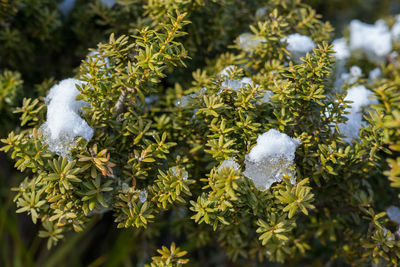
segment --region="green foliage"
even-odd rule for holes
[[[147,266],[156,267],[156,266],[165,267],[178,267],[183,265],[189,262],[189,260],[187,259],[181,258],[187,254],[187,252],[185,251],[181,251],[179,247],[176,247],[175,243],[172,243],[170,249],[166,248],[168,247],[163,246],[162,249],[157,250],[157,252],[162,256],[158,256],[152,257],[153,262],[149,265],[145,265]]]
[[[398,204],[396,187],[400,187],[400,114],[399,110],[400,60],[394,57],[384,64],[382,77],[371,83],[363,78],[356,82],[374,91],[378,102],[363,113],[365,121],[357,140],[347,144],[340,128],[352,103],[345,100],[348,86],[338,91],[333,84],[335,62],[331,42],[333,28],[310,7],[297,0],[249,1],[161,1],[124,0],[110,8],[98,1],[77,1],[70,14],[62,16],[54,1],[20,1],[1,3],[0,22],[5,25],[0,31],[0,57],[6,58],[0,65],[4,70],[0,77],[0,109],[20,116],[20,124],[4,138],[2,150],[10,155],[16,169],[24,173],[24,180],[13,188],[17,213],[26,213],[34,224],[41,223],[40,237],[47,238],[47,247],[61,246],[66,251],[96,223],[109,229],[120,228],[115,248],[96,260],[93,265],[120,263],[131,254],[138,263],[150,262],[148,255],[161,244],[172,243],[170,248],[162,247],[148,266],[180,266],[187,263],[186,254],[190,256],[190,264],[231,265],[255,265],[262,262],[276,262],[286,265],[320,265],[333,262],[357,265],[381,264],[397,266],[400,257],[399,226],[388,218],[384,211],[388,206]],[[77,87],[80,93],[76,100],[88,102],[79,115],[94,129],[94,136],[89,140],[77,137],[64,156],[51,151],[41,126],[46,118],[46,92],[55,83],[51,76],[62,77],[72,73],[83,83]],[[300,140],[293,164],[287,169],[276,163],[283,178],[265,190],[256,187],[244,172],[248,168],[246,156],[257,143],[257,137],[273,128]],[[308,35],[316,44],[315,48],[299,58],[287,48],[284,38],[293,33]],[[38,78],[33,70],[43,49],[47,51],[42,56],[53,63],[42,69]],[[78,63],[90,48],[90,52],[75,70],[73,61],[60,64],[63,52]],[[254,45],[245,48],[239,34],[250,31]],[[361,66],[365,72],[376,66],[368,62]],[[22,107],[12,109],[23,94]],[[25,64],[17,64],[32,54]],[[184,250],[176,247],[174,242],[179,242]],[[82,232],[71,238],[71,232]],[[261,6],[265,12],[255,12]],[[53,51],[59,54],[51,60]],[[226,160],[236,163],[226,166]],[[250,83],[240,82],[249,77]],[[11,73],[6,68],[19,70]]]

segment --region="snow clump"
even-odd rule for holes
[[[377,102],[377,101],[369,98],[373,93],[362,85],[357,85],[359,86],[354,86],[348,89],[347,94],[344,100],[346,101],[350,101],[354,102],[348,105],[352,105],[344,110],[349,113],[344,116],[348,119],[345,123],[340,123],[338,126],[340,131],[344,136],[343,140],[350,144],[353,140],[358,138],[360,129],[362,125],[362,107],[366,107]]]
[[[230,65],[226,67],[217,75],[220,77],[225,77],[224,81],[221,84],[222,87],[237,91],[241,89],[242,88],[244,88],[248,85],[246,84],[251,84],[252,82],[251,78],[247,77],[242,78],[241,80],[231,79],[229,78],[229,74],[233,71],[234,67],[233,65]],[[220,94],[222,92],[222,88],[221,90],[216,94]]]
[[[339,78],[336,79],[334,84],[336,89],[339,90],[340,90],[344,83],[345,84],[352,85],[356,83],[362,76],[363,73],[362,72],[361,68],[357,66],[352,66],[350,69],[349,73],[338,73]]]
[[[221,84],[222,87],[237,91],[238,91],[243,88],[246,88],[247,85],[251,85],[253,82],[250,77],[245,77],[240,80],[232,79],[229,78],[229,73],[233,72],[234,66],[230,65],[226,67],[221,71],[218,74],[219,77],[226,77],[222,83]],[[273,94],[274,93],[268,90],[267,90],[260,100],[262,101],[257,104],[265,103],[269,101],[269,99]],[[217,95],[221,93],[223,89],[222,88],[218,91]],[[257,87],[259,86],[258,84],[254,84],[256,88]]]
[[[83,106],[88,106],[88,102],[75,100],[79,92],[75,85],[81,86],[83,82],[73,78],[62,80],[62,81],[52,87],[49,92],[45,100],[47,107],[47,117],[46,121],[39,129],[43,134],[44,140],[48,146],[49,150],[58,154],[65,156],[73,144],[76,137],[80,136],[89,141],[93,135],[93,129],[89,126],[85,120],[81,118],[79,114]]]
[[[190,95],[185,95],[181,97],[176,99],[174,103],[176,107],[178,107],[182,108],[186,107],[189,102],[193,99],[199,96],[203,96],[207,90],[207,88],[206,87],[202,87],[202,88],[193,93],[189,94]]]
[[[245,170],[243,173],[246,177],[252,180],[256,187],[262,190],[268,189],[273,183],[282,181],[284,174],[287,174],[291,179],[292,183],[294,183],[294,172],[292,169],[294,162],[296,147],[301,144],[301,140],[289,137],[289,136],[274,129],[272,129],[257,137],[257,145],[251,149],[250,153],[245,156]]]
[[[353,20],[350,24],[350,51],[356,51],[358,50],[364,52],[368,59],[378,64],[384,61],[386,55],[391,52],[392,48],[392,39],[391,34],[387,25],[383,20],[379,20],[373,25],[367,24],[362,22],[358,20]]]
[[[382,75],[382,72],[380,68],[378,67],[374,69],[369,72],[369,82],[373,83],[374,82]]]
[[[357,82],[360,78],[362,75],[362,71],[360,67],[356,66],[352,66],[349,73],[345,73],[341,75],[341,79],[345,82],[349,84],[353,84]]]
[[[337,60],[346,60],[350,55],[350,51],[345,38],[338,38],[340,39],[336,39],[332,42],[333,48],[333,49],[335,52],[335,54],[334,55]]]
[[[391,31],[392,38],[396,41],[400,40],[400,15],[399,13],[396,17],[395,23],[393,25]]]
[[[287,42],[287,50],[291,53],[293,57],[296,62],[299,62],[301,57],[305,56],[307,52],[310,52],[313,48],[317,47],[310,37],[296,33],[293,34],[291,34],[284,38],[282,38],[281,42]]]
[[[240,165],[231,158],[227,158],[229,159],[224,160],[220,165],[218,168],[218,172],[219,171],[225,167],[233,167],[236,171],[240,169]]]
[[[238,36],[238,40],[237,41],[239,46],[246,52],[250,52],[254,50],[259,44],[265,41],[264,39],[260,38],[255,35],[251,33],[243,33]]]
[[[271,97],[275,94],[271,91],[267,90],[261,99],[262,102],[265,103],[269,102],[270,98]]]
[[[175,102],[174,102],[176,107],[184,108],[188,104],[190,99],[194,98],[197,95],[193,93],[194,94],[185,95],[175,100]]]
[[[245,77],[240,80],[230,79],[225,79],[221,84],[222,87],[226,87],[232,90],[238,91],[239,90],[246,87],[247,85],[252,83],[251,79],[247,77]]]
[[[336,59],[335,78],[335,87],[339,89],[343,81],[341,78],[342,74],[345,73],[346,69],[345,67],[347,60],[350,56],[350,51],[347,42],[345,38],[339,38],[341,39],[337,39],[332,42],[334,52],[336,53],[334,55]]]

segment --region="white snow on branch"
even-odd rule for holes
[[[238,36],[238,37],[237,43],[244,51],[249,52],[253,51],[260,43],[265,42],[265,40],[251,33],[243,33]]]
[[[349,47],[345,38],[338,38],[340,39],[336,39],[332,42],[333,48],[333,49],[335,52],[335,54],[334,55],[337,60],[345,60],[350,56],[350,52]]]
[[[273,183],[282,181],[283,176],[286,174],[290,177],[292,182],[294,182],[294,171],[292,170],[294,162],[296,148],[301,142],[301,140],[289,137],[289,136],[274,129],[272,129],[257,137],[257,143],[245,157],[245,165],[246,169],[243,173],[246,177],[252,180],[256,187],[262,190],[268,189]]]
[[[231,72],[233,72],[234,68],[234,66],[233,65],[229,65],[226,67],[218,73],[218,76],[221,77],[229,77]]]
[[[186,107],[189,103],[191,101],[197,97],[199,96],[203,96],[207,89],[206,87],[202,87],[202,88],[195,92],[188,95],[185,95],[181,97],[176,99],[174,103],[176,107],[182,108]]]
[[[353,20],[350,24],[350,51],[363,51],[369,60],[375,62],[379,64],[384,60],[386,55],[391,52],[392,48],[392,40],[391,33],[387,25],[383,20],[379,20],[373,25],[367,24],[362,22],[358,20]]]
[[[235,161],[235,160],[231,158],[227,158],[229,159],[224,160],[220,165],[218,168],[218,172],[219,171],[225,167],[233,167],[235,171],[240,169],[240,165],[236,162]]]
[[[399,13],[396,17],[395,23],[393,25],[391,31],[392,38],[397,41],[399,41],[400,39],[400,15]]]
[[[229,65],[222,70],[218,74],[219,77],[226,77],[222,83],[221,84],[222,87],[237,91],[238,91],[243,88],[246,88],[247,84],[252,85],[253,81],[249,77],[245,77],[240,80],[232,79],[228,78],[230,77],[230,73],[234,71],[234,67],[233,65]],[[260,104],[265,103],[269,101],[270,97],[273,96],[273,92],[266,90],[259,102],[256,103]],[[217,94],[221,93],[223,89],[220,89]],[[254,84],[255,88],[256,87],[260,86],[258,84]]]
[[[266,90],[265,93],[260,100],[261,100],[262,103],[265,103],[269,102],[270,98],[271,97],[275,94],[272,91]]]
[[[353,84],[357,82],[361,77],[362,75],[362,71],[360,67],[356,66],[352,66],[349,73],[343,73],[341,76],[342,81],[345,83],[349,84]]]
[[[81,108],[88,105],[88,103],[84,101],[77,101],[76,98],[80,91],[75,87],[83,84],[83,82],[73,78],[69,78],[62,81],[52,87],[49,92],[45,100],[47,107],[47,117],[46,121],[39,129],[43,134],[44,140],[48,145],[49,150],[61,155],[65,156],[73,144],[76,137],[82,137],[88,141],[92,138],[94,130],[89,126],[85,120],[80,117]]]
[[[224,81],[221,84],[222,87],[237,91],[241,89],[246,87],[248,83],[249,84],[251,85],[253,83],[250,77],[245,77],[240,80],[234,79],[230,79],[230,74],[234,69],[234,65],[230,65],[226,67],[221,71],[218,74],[219,77],[225,77]],[[218,94],[222,92],[222,88],[218,93]],[[259,85],[255,85],[256,87]]]
[[[347,94],[344,100],[354,102],[349,104],[351,107],[346,108],[345,111],[350,113],[345,115],[348,120],[344,123],[338,124],[339,130],[344,137],[344,142],[351,143],[353,139],[358,139],[360,129],[362,126],[363,117],[362,119],[362,108],[376,103],[378,101],[369,98],[373,93],[362,85],[358,85],[348,89]]]
[[[292,34],[291,34],[286,37],[281,39],[281,42],[287,42],[287,49],[292,55],[295,61],[298,62],[301,57],[305,56],[307,52],[310,52],[313,48],[317,47],[310,37],[296,33]]]
[[[373,83],[374,82],[382,75],[382,72],[380,68],[378,67],[374,69],[369,72],[369,82]]]

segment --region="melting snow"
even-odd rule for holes
[[[93,129],[89,126],[85,120],[80,117],[79,113],[82,107],[87,106],[87,102],[74,100],[79,93],[79,91],[76,87],[76,85],[81,85],[84,83],[74,78],[69,78],[62,81],[52,87],[45,100],[47,107],[47,118],[45,123],[39,129],[43,134],[45,141],[48,145],[49,150],[61,155],[65,156],[73,143],[76,137],[80,136],[89,141],[93,135]]]
[[[249,52],[253,51],[258,45],[259,44],[265,41],[264,39],[260,38],[255,35],[251,33],[243,33],[238,36],[238,44],[244,51]]]
[[[353,139],[358,139],[360,129],[362,125],[362,108],[370,105],[375,103],[377,101],[369,98],[373,93],[369,90],[364,87],[366,86],[358,85],[360,86],[355,86],[348,89],[347,94],[344,100],[347,101],[353,101],[353,103],[348,104],[352,107],[347,107],[345,111],[350,113],[345,115],[348,120],[344,123],[338,125],[340,132],[344,135],[344,139],[347,143],[351,143]]]
[[[386,55],[391,52],[392,48],[392,41],[391,34],[387,25],[383,20],[379,20],[373,25],[367,24],[362,22],[358,20],[353,20],[350,24],[350,50],[353,51],[359,50],[364,52],[369,60],[374,61],[372,62],[380,63],[384,60]]]
[[[227,167],[233,167],[235,171],[240,169],[240,165],[231,158],[227,158],[229,159],[224,160],[220,165],[218,168],[218,170],[219,172],[222,168]]]
[[[281,40],[282,42],[286,41],[287,43],[287,50],[291,53],[294,58],[295,62],[299,62],[300,57],[304,57],[306,53],[311,51],[311,50],[317,46],[315,44],[310,37],[296,33],[293,34],[289,35]]]
[[[257,137],[257,143],[245,157],[245,166],[246,168],[243,174],[254,182],[256,187],[262,190],[268,189],[273,183],[282,181],[284,174],[288,174],[292,182],[294,182],[294,173],[292,169],[296,148],[301,142],[301,140],[292,138],[274,129],[272,129]]]

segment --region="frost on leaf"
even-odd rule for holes
[[[262,190],[268,189],[273,183],[282,181],[283,176],[286,174],[290,177],[291,181],[294,182],[294,174],[293,167],[296,148],[302,142],[299,139],[291,138],[285,134],[273,129],[257,137],[257,143],[245,157],[245,170],[243,173],[246,177],[252,180],[256,187]]]
[[[351,107],[346,108],[345,112],[349,112],[346,115],[347,121],[338,125],[340,132],[344,135],[344,139],[347,143],[351,143],[353,139],[357,139],[359,134],[360,129],[362,125],[362,108],[370,105],[376,103],[376,100],[370,99],[370,97],[373,93],[364,87],[366,86],[358,85],[360,86],[355,86],[348,89],[347,94],[344,100],[354,102],[349,104]]]
[[[45,100],[47,107],[47,118],[45,123],[40,127],[39,131],[43,133],[44,140],[48,145],[49,150],[61,155],[65,156],[73,144],[76,137],[82,137],[88,141],[93,137],[93,129],[89,126],[85,120],[80,117],[79,113],[82,107],[87,106],[88,102],[75,100],[79,92],[75,85],[81,85],[84,83],[76,79],[70,78],[62,81],[51,88]]]

